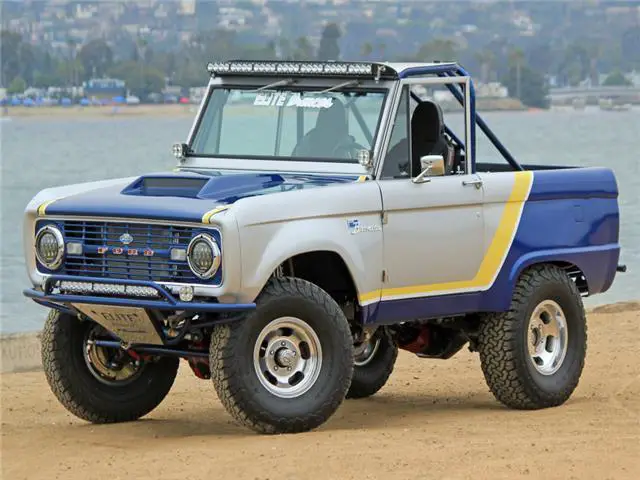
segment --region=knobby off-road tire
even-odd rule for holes
[[[509,312],[487,315],[482,321],[479,338],[479,351],[482,369],[489,388],[498,401],[511,408],[530,410],[559,406],[568,400],[579,383],[585,361],[587,345],[587,332],[586,317],[581,296],[575,284],[562,269],[552,265],[534,266],[524,272],[516,285]],[[542,338],[548,329],[562,331],[561,324],[565,325],[566,345],[564,356],[555,349],[556,343],[539,342],[542,349],[531,353],[529,348]],[[550,361],[544,362],[540,359],[545,358]]]
[[[132,421],[146,415],[158,406],[170,391],[177,373],[179,362],[177,358],[164,357],[155,362],[146,362],[137,376],[120,385],[114,383],[106,384],[98,380],[90,371],[83,353],[85,337],[89,329],[93,328],[97,325],[91,321],[81,321],[73,316],[52,310],[48,316],[43,329],[41,351],[44,373],[52,391],[61,404],[70,412],[81,419],[97,424]]]
[[[257,299],[257,308],[243,320],[215,328],[211,337],[210,360],[213,384],[223,405],[237,422],[257,432],[266,434],[303,432],[316,428],[330,418],[342,403],[350,384],[353,372],[353,341],[347,320],[338,304],[323,290],[311,283],[297,278],[282,278],[272,280]],[[292,387],[287,383],[272,384],[267,381],[276,379],[275,375],[293,375],[303,364],[306,371],[301,380]],[[321,363],[313,363],[314,356],[308,352],[321,352]],[[295,362],[286,368],[276,362],[284,360]]]
[[[392,338],[387,328],[381,326],[375,332],[370,342],[374,349],[369,356],[365,355],[360,359],[356,356],[353,375],[350,387],[345,398],[351,399],[365,398],[373,395],[379,391],[386,383],[392,372],[398,355],[398,347],[396,343]]]

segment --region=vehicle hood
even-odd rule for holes
[[[222,175],[216,172],[211,173],[189,172],[179,172],[164,172],[140,176],[134,180],[126,179],[119,183],[114,183],[61,197],[49,202],[46,206],[46,215],[65,215],[89,217],[110,217],[155,219],[177,221],[201,222],[206,214],[217,207],[228,206],[243,198],[289,191],[326,186],[339,183],[351,183],[359,177],[291,174],[250,173]]]

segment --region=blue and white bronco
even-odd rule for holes
[[[607,291],[620,269],[618,187],[611,169],[519,164],[476,112],[473,81],[458,63],[413,64],[345,62],[231,61],[208,64],[211,80],[186,141],[172,147],[178,163],[173,171],[46,189],[37,194],[25,209],[24,236],[27,268],[32,285],[24,295],[51,309],[42,334],[42,355],[46,376],[56,397],[72,414],[94,423],[133,421],[159,406],[172,387],[182,357],[199,378],[211,378],[221,402],[239,423],[264,434],[308,431],[328,421],[345,398],[368,398],[384,386],[393,369],[400,348],[426,358],[448,359],[465,346],[478,353],[488,386],[499,402],[516,409],[539,409],[564,404],[579,383],[586,352],[586,321],[582,297]],[[462,127],[456,132],[438,104],[421,93],[446,87],[461,106]],[[491,164],[475,161],[477,127],[504,157]]]

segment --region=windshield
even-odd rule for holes
[[[322,92],[330,87],[311,90],[289,89],[265,90],[215,87],[211,93],[191,145],[192,155],[224,157],[259,158],[286,160],[306,160],[321,159],[325,161],[348,162],[356,163],[359,150],[371,150],[374,144],[386,95],[385,90],[358,90]]]

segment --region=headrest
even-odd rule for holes
[[[424,101],[419,103],[414,111],[411,122],[412,132],[412,136],[419,136],[427,141],[434,141],[438,140],[445,130],[443,118],[443,113],[441,107],[437,104],[431,101]]]
[[[316,124],[316,128],[322,130],[347,130],[346,111],[344,106],[340,100],[335,99],[331,107],[327,109],[322,109],[318,114]]]

